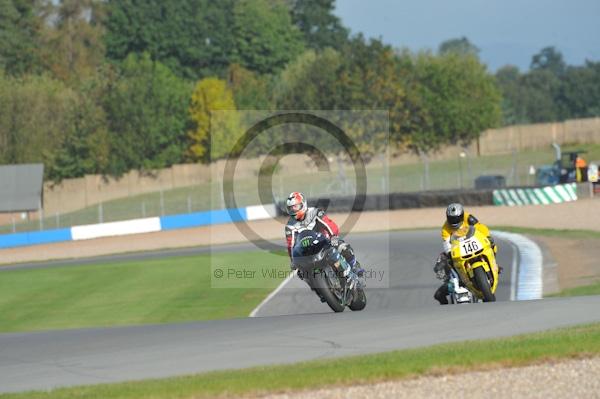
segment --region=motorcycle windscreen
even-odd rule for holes
[[[295,240],[294,246],[292,249],[292,259],[294,263],[300,265],[314,262],[321,252],[329,243],[328,239],[320,233],[309,230],[306,230],[299,233]]]
[[[453,233],[451,237],[451,241],[456,240],[468,238],[470,238],[474,235],[475,231],[475,227],[470,225],[463,225]]]

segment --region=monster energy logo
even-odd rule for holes
[[[311,244],[311,239],[310,237],[306,237],[301,240],[301,246],[304,247],[309,247]]]

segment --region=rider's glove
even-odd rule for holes
[[[491,236],[488,237],[488,238],[490,242],[490,246],[492,247],[494,254],[496,254],[498,250],[498,246],[496,245],[493,237]]]
[[[332,246],[337,248],[339,244],[339,237],[337,236],[333,236],[330,238],[330,242]]]

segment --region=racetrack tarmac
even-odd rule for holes
[[[332,357],[379,352],[455,341],[506,336],[583,323],[600,321],[600,297],[565,298],[523,302],[505,301],[510,297],[513,254],[511,244],[500,242],[499,262],[505,267],[496,303],[440,307],[431,297],[439,284],[432,272],[432,265],[442,246],[437,231],[422,231],[361,234],[348,237],[366,268],[389,273],[389,278],[381,282],[372,280],[367,288],[368,305],[365,311],[334,314],[312,294],[302,281],[292,280],[292,284],[299,284],[298,288],[283,289],[263,306],[257,315],[261,317],[176,324],[26,333],[0,334],[0,392],[8,392],[171,376],[216,370],[285,363]],[[243,250],[249,246],[234,246],[229,250]],[[267,316],[270,314],[291,314],[286,316]],[[177,256],[177,251],[170,251],[169,256]]]

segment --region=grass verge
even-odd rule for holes
[[[579,296],[596,295],[600,295],[600,281],[590,285],[581,286],[563,290],[561,292],[549,295],[547,297],[560,297]]]
[[[600,323],[494,340],[467,341],[450,345],[446,344],[418,349],[398,351],[380,354],[331,360],[314,361],[282,366],[260,367],[242,370],[215,372],[191,376],[114,384],[68,388],[47,392],[34,392],[0,395],[1,399],[14,399],[29,398],[33,399],[120,398],[132,399],[147,398],[183,398],[236,397],[263,394],[273,392],[294,391],[328,386],[373,383],[428,374],[455,373],[467,370],[520,366],[543,361],[586,356],[598,356],[600,352]]]
[[[125,325],[148,324],[245,317],[286,277],[285,272],[289,270],[287,257],[261,252],[234,252],[138,261],[130,261],[36,269],[27,269],[3,271],[0,276],[0,332],[7,332]],[[218,279],[212,277],[218,268],[224,275]]]

